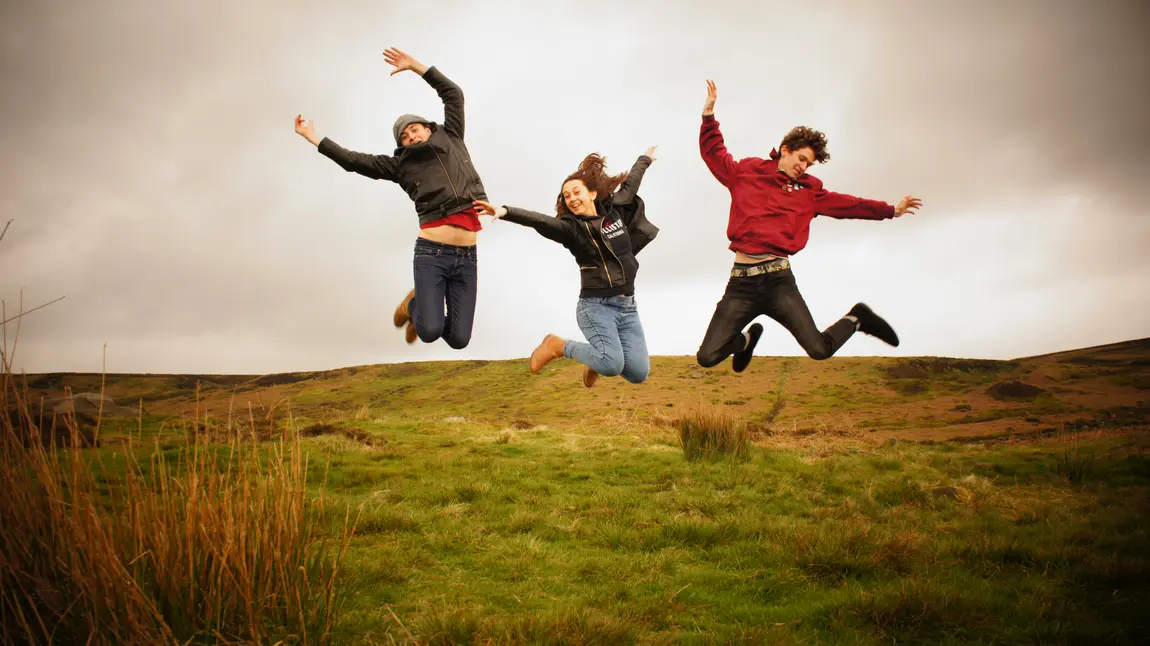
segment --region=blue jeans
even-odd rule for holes
[[[471,337],[477,296],[477,246],[454,246],[417,238],[413,260],[415,295],[409,304],[409,312],[419,338],[426,343],[431,343],[442,337],[451,348],[462,349],[468,345]]]
[[[569,340],[565,342],[564,356],[578,361],[605,377],[622,375],[630,383],[643,383],[649,374],[650,363],[643,330],[633,296],[579,298],[576,310],[578,324],[589,343],[583,343]]]

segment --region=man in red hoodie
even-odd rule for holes
[[[749,364],[763,328],[757,322],[744,331],[743,327],[764,313],[788,329],[812,359],[829,359],[858,329],[896,347],[900,341],[891,326],[863,303],[857,303],[848,314],[820,333],[795,282],[788,258],[806,247],[811,219],[820,214],[834,218],[883,220],[914,212],[921,206],[921,200],[908,195],[896,205],[827,191],[820,180],[806,173],[811,164],[829,161],[824,134],[803,126],[792,129],[766,160],[752,156],[736,161],[726,149],[713,110],[718,93],[714,82],[708,81],[708,95],[703,111],[700,139],[701,154],[710,171],[732,194],[727,234],[736,257],[726,291],[717,306],[696,358],[702,367],[713,367],[733,354],[732,369],[741,373]]]

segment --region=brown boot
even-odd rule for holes
[[[413,322],[409,321],[406,324],[405,335],[405,339],[408,344],[414,344],[418,337],[417,331],[415,327]]]
[[[590,388],[596,383],[600,375],[595,371],[589,367],[585,367],[583,374],[583,383],[585,387]]]
[[[565,341],[561,338],[548,333],[537,348],[532,353],[530,357],[530,372],[537,373],[549,362],[564,356],[564,347]]]
[[[415,297],[415,291],[413,288],[407,295],[395,310],[393,318],[394,327],[398,328],[402,327],[410,321],[409,307],[410,301]],[[410,339],[408,342],[411,343]]]

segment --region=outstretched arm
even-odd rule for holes
[[[717,87],[713,81],[707,80],[708,94],[702,114],[702,124],[700,134],[700,149],[703,159],[714,176],[725,186],[730,186],[735,176],[736,164],[733,158],[727,150],[717,121],[714,116],[714,105],[717,98]]]
[[[375,155],[351,151],[343,148],[331,140],[325,137],[321,139],[314,132],[314,121],[304,121],[301,114],[296,116],[295,123],[295,131],[318,148],[319,152],[331,159],[347,171],[357,173],[373,179],[396,181],[395,169],[396,165],[394,158],[386,155]]]
[[[908,212],[915,212],[921,205],[921,200],[909,195],[894,206],[884,202],[866,199],[844,194],[831,192],[821,188],[815,195],[815,210],[817,214],[839,219],[858,219],[881,220],[901,216]]]
[[[460,87],[443,75],[439,69],[433,66],[429,68],[409,55],[395,48],[390,48],[383,53],[387,62],[396,68],[391,75],[407,70],[413,71],[420,75],[437,93],[444,105],[445,114],[444,127],[447,133],[458,138],[463,138],[465,129],[464,108],[464,96]]]
[[[502,219],[533,228],[544,237],[566,246],[572,239],[572,234],[569,228],[559,218],[519,208],[502,206],[496,207],[486,201],[476,200],[473,204],[480,214],[491,215],[498,219]]]
[[[613,203],[619,205],[629,204],[634,198],[637,193],[645,171],[654,160],[653,154],[656,146],[652,146],[646,152],[637,159],[627,176],[617,191],[613,195]]]

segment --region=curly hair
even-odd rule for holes
[[[815,155],[815,162],[824,163],[830,160],[830,155],[826,148],[827,144],[826,136],[821,132],[805,126],[797,126],[790,130],[779,146],[786,146],[790,151],[795,151],[805,147],[810,147]]]
[[[595,191],[600,200],[612,194],[626,178],[629,173],[625,172],[615,176],[608,175],[606,171],[606,159],[596,152],[586,156],[579,165],[578,169],[564,180],[556,203],[556,215],[561,215],[570,213],[562,194],[562,186],[573,179],[581,180],[589,191]]]

